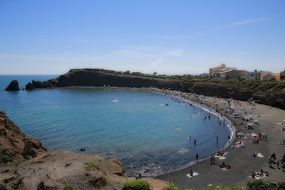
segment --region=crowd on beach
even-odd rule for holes
[[[190,93],[186,93],[165,89],[164,90],[158,89],[154,89],[154,92],[168,95],[190,105],[191,106],[197,104],[210,110],[218,114],[219,118],[221,118],[220,125],[224,122],[226,117],[230,117],[240,122],[240,126],[237,128],[238,130],[233,129],[234,132],[233,136],[229,136],[229,142],[232,142],[231,148],[236,149],[243,149],[246,147],[246,143],[251,143],[257,144],[261,142],[268,142],[268,135],[258,130],[259,122],[256,118],[261,116],[253,117],[250,112],[246,111],[242,111],[241,103],[238,101],[231,98],[220,99],[212,97],[207,97],[200,95]],[[229,170],[232,166],[224,161],[226,159],[225,155],[228,153],[226,151],[228,147],[226,146],[224,149],[220,150],[216,153],[210,157],[210,164],[214,166],[216,165],[220,168],[224,170]],[[277,168],[285,172],[285,152],[281,159],[278,159],[276,153],[274,152],[269,156],[268,163],[269,168],[273,169]],[[261,168],[260,169],[252,170],[249,176],[255,179],[258,179],[269,176],[269,171]],[[253,152],[253,157],[263,159],[264,155],[262,153],[255,151],[257,152]],[[248,106],[251,106],[254,110],[255,102],[253,101],[248,101]],[[281,131],[284,132],[285,130],[285,119],[280,124],[284,126]],[[193,171],[191,167],[189,175],[193,176]],[[200,155],[196,154],[196,160],[198,163],[199,156]],[[206,115],[203,120],[210,119]],[[285,144],[285,138],[280,144]],[[218,136],[215,142],[218,142],[219,138]],[[196,143],[196,139],[194,139],[194,146]],[[245,141],[249,139],[249,142]],[[219,164],[217,160],[221,162]]]

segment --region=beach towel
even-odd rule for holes
[[[193,176],[190,176],[190,174],[185,175],[189,178],[191,178],[199,175],[199,173],[197,172],[193,172]]]
[[[227,158],[223,156],[216,156],[214,157],[220,160],[225,160]]]
[[[257,157],[261,158],[265,157],[260,153],[255,154],[257,155]]]

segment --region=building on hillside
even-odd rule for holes
[[[274,76],[276,81],[280,81],[280,73],[274,73]]]
[[[241,79],[248,80],[260,80],[260,72],[256,70],[252,72],[250,72],[246,71],[242,72]]]
[[[280,72],[280,80],[283,81],[285,80],[285,68],[284,71]]]
[[[268,80],[275,79],[275,77],[273,73],[268,71],[261,71],[260,74],[260,80]]]
[[[209,69],[209,72],[210,76],[215,76],[219,77],[222,72],[233,71],[231,70],[236,70],[236,68],[228,67],[224,64],[219,65],[221,66],[214,67]]]
[[[242,74],[244,73],[244,70],[226,70],[228,71],[224,71],[219,73],[219,77],[222,79],[241,79],[241,76],[246,74]]]

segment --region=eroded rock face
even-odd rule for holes
[[[9,162],[11,162],[23,160],[33,158],[42,153],[46,153],[46,149],[42,147],[41,143],[37,140],[26,137],[24,133],[22,133],[18,127],[10,120],[8,118],[5,113],[1,112],[0,113],[0,164],[5,164]]]
[[[4,90],[9,91],[19,91],[20,89],[19,88],[19,84],[17,80],[12,80],[14,81],[11,81],[7,88]]]

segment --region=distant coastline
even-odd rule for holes
[[[209,96],[225,98],[233,98],[237,100],[246,101],[250,100],[258,103],[280,108],[285,110],[285,83],[277,81],[256,81],[234,80],[218,80],[214,78],[199,78],[189,75],[175,76],[157,75],[144,74],[140,73],[121,72],[99,69],[73,69],[67,73],[53,79],[45,81],[35,81],[29,82],[26,86],[25,90],[31,90],[45,88],[54,88],[75,86],[98,87],[110,86],[115,87],[143,88],[152,87],[162,89],[170,89],[172,90]]]

